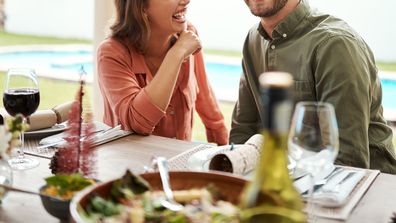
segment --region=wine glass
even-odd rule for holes
[[[311,223],[315,221],[313,198],[313,187],[316,180],[315,177],[329,165],[333,163],[338,153],[339,146],[338,127],[333,106],[331,104],[323,102],[298,102],[293,115],[289,136],[288,143],[289,156],[296,161],[296,168],[306,171],[310,177],[310,187],[308,197],[308,215]]]
[[[3,97],[3,104],[6,110],[11,116],[15,116],[18,114],[23,114],[23,123],[26,123],[26,118],[36,111],[38,107],[40,102],[40,98],[38,80],[34,70],[25,68],[14,68],[8,70],[5,85]],[[18,151],[18,156],[13,158],[9,159],[9,163],[12,168],[18,170],[23,170],[33,168],[39,165],[38,160],[32,159],[25,156],[23,151],[24,147],[24,133],[22,130],[21,135],[21,146]]]

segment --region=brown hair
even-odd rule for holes
[[[145,50],[150,34],[150,27],[147,15],[146,16],[145,10],[148,6],[148,0],[115,0],[114,3],[115,3],[116,15],[115,22],[111,25],[110,29],[111,31],[110,36],[119,39],[125,39],[131,44],[138,50],[143,53]]]

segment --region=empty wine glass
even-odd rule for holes
[[[8,69],[5,85],[3,97],[3,104],[7,112],[12,116],[19,114],[23,114],[23,123],[26,123],[26,118],[36,111],[38,107],[40,102],[40,98],[38,80],[34,70],[31,69],[19,68]],[[24,133],[22,130],[21,135],[21,146],[18,151],[18,156],[13,158],[9,159],[9,163],[12,168],[18,170],[23,170],[33,168],[39,165],[38,160],[33,159],[25,157],[23,150],[24,148]]]
[[[310,187],[308,197],[308,213],[310,222],[314,222],[315,218],[313,200],[313,186],[315,181],[315,177],[328,165],[332,164],[337,156],[339,147],[338,128],[335,114],[333,106],[331,104],[323,102],[299,102],[296,106],[292,120],[288,143],[289,156],[297,162],[297,168],[304,170],[310,175]]]

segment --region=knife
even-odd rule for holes
[[[329,188],[323,188],[325,189],[324,192],[327,192],[338,193],[340,189],[341,185],[343,185],[345,183],[357,173],[354,170],[353,172],[349,172],[345,177],[332,188],[328,189]]]

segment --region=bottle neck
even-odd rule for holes
[[[256,178],[259,184],[263,183],[271,178],[284,179],[288,179],[287,158],[287,144],[290,121],[292,106],[292,102],[288,88],[262,88],[262,98],[264,106],[262,133],[264,137],[264,144],[261,150],[260,163],[256,172]],[[266,176],[266,179],[264,180],[262,176]]]
[[[261,88],[261,94],[262,100],[264,107],[262,117],[263,117],[262,124],[262,129],[273,133],[282,134],[287,134],[289,130],[291,114],[292,106],[292,101],[290,95],[290,91],[286,88]]]
[[[2,115],[0,113],[0,126],[4,125],[4,119]]]

